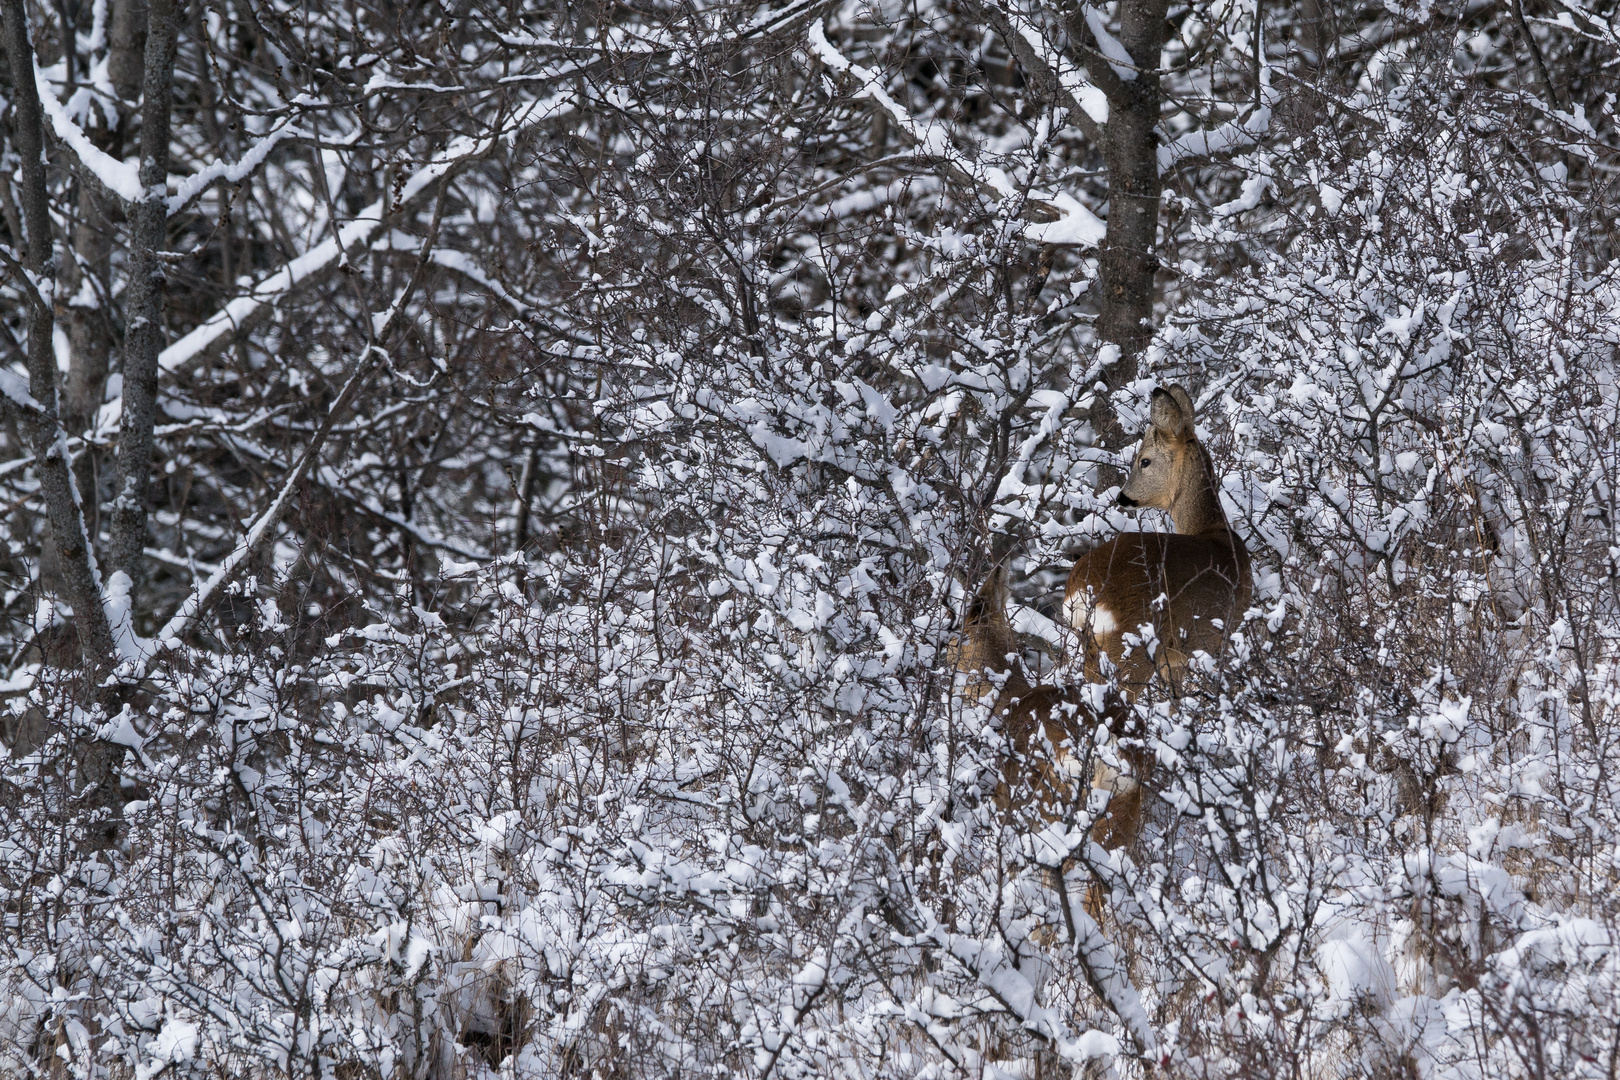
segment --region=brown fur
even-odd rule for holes
[[[1006,675],[1004,696],[1018,694],[1029,687],[1018,665],[1013,664],[1010,658],[1017,650],[1016,639],[1006,615],[1007,591],[1005,570],[998,567],[966,602],[963,620],[963,633],[952,646],[951,660],[954,668],[969,675],[966,690],[971,697],[978,699],[989,693],[999,680],[992,680],[987,674]]]
[[[1248,605],[1251,594],[1249,560],[1242,542],[1223,529],[1219,534],[1189,535],[1153,533],[1125,533],[1078,560],[1068,581],[1066,609],[1093,607],[1109,611],[1115,625],[1108,629],[1092,626],[1086,654],[1087,678],[1100,681],[1100,656],[1107,655],[1118,670],[1121,687],[1139,691],[1155,673],[1172,677],[1179,674],[1194,650],[1218,654],[1229,630]],[[1137,632],[1142,624],[1152,624],[1162,646],[1152,659],[1140,645],[1126,656],[1124,634]]]
[[[1031,686],[1014,656],[1017,643],[1006,614],[1007,593],[1005,568],[998,568],[967,602],[963,632],[953,651],[955,667],[968,675],[967,694],[976,699],[985,697],[1000,683],[993,710],[1011,747],[994,799],[1004,813],[1035,804],[1046,821],[1056,820],[1083,793],[1075,748],[1088,730],[1082,721],[1083,713],[1077,693],[1047,685]]]
[[[1252,599],[1250,560],[1244,544],[1230,529],[1219,502],[1211,458],[1194,434],[1194,405],[1183,387],[1153,391],[1151,422],[1120,496],[1122,504],[1167,509],[1176,525],[1176,534],[1125,533],[1077,560],[1067,583],[1064,609],[1085,641],[1085,669],[1088,682],[1104,681],[1102,657],[1107,656],[1123,691],[1138,694],[1157,673],[1172,688],[1195,650],[1216,654]],[[1076,748],[1098,720],[1082,706],[1077,691],[1050,686],[1031,687],[1011,655],[1017,646],[1006,616],[1005,570],[997,570],[970,601],[955,659],[959,669],[970,674],[969,693],[982,698],[994,685],[984,672],[1006,675],[995,709],[1015,752],[1005,767],[996,802],[1005,810],[1036,803],[1049,821],[1080,795],[1074,767]],[[1154,757],[1143,748],[1119,747],[1124,773],[1099,762],[1091,786],[1111,792],[1107,815],[1095,825],[1094,838],[1108,849],[1132,843],[1140,832],[1144,785],[1149,781]],[[1151,657],[1141,644],[1127,652],[1123,638],[1143,624],[1153,625],[1159,644]],[[1116,739],[1129,715],[1118,699],[1105,708],[1104,719]],[[1052,749],[1040,753],[1040,736]]]

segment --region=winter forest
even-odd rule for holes
[[[0,1077],[90,1080],[766,1077],[1529,1080],[1620,1076],[1620,7],[1607,0],[281,0],[0,0]],[[1127,656],[1186,663],[1129,689],[1065,600],[1069,567],[1109,542],[1170,543],[1176,515],[1118,503],[1165,411],[1214,464],[1209,496],[1250,558],[1217,645],[1196,649],[1151,619],[1118,628]],[[1062,699],[1070,727],[1018,728],[1020,702]],[[1135,776],[1136,830],[1108,831]]]

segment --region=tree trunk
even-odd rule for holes
[[[111,15],[111,25],[108,40],[108,75],[121,101],[133,104],[140,90],[143,73],[142,66],[147,27],[147,11],[141,0],[114,0]]]
[[[65,263],[63,277],[70,359],[62,410],[64,430],[73,435],[85,434],[92,425],[102,403],[109,368],[110,346],[107,316],[101,305],[108,293],[105,288],[111,249],[110,225],[89,185],[79,184],[79,218],[72,233],[76,258]],[[74,464],[75,482],[81,497],[87,535],[94,541],[99,529],[99,449],[86,443]],[[106,150],[105,131],[92,132],[92,138]]]
[[[1095,85],[1105,93],[1109,107],[1107,121],[1100,126],[1087,115],[1069,89],[1002,10],[990,3],[978,7],[979,14],[1003,39],[1024,70],[1029,91],[1066,111],[1068,122],[1077,126],[1101,149],[1108,179],[1109,205],[1106,234],[1100,254],[1097,333],[1103,342],[1118,346],[1120,356],[1103,374],[1108,388],[1117,389],[1138,377],[1138,356],[1152,338],[1157,260],[1155,253],[1160,193],[1157,130],[1162,98],[1158,61],[1168,33],[1168,0],[1121,0],[1117,39],[1131,57],[1133,70],[1116,71],[1095,39],[1084,5],[1074,4],[1067,19],[1067,57],[1086,70]],[[1105,443],[1117,443],[1123,438],[1110,401],[1100,401],[1092,417],[1092,424]]]
[[[22,214],[28,237],[23,264],[41,288],[30,297],[27,355],[32,403],[17,406],[30,437],[37,471],[58,555],[63,589],[73,608],[82,657],[92,677],[104,671],[114,658],[114,642],[103,604],[99,578],[85,530],[57,409],[56,360],[53,346],[54,314],[51,304],[55,266],[43,150],[42,110],[33,78],[34,55],[27,29],[24,0],[0,0],[5,46],[13,76],[13,131],[20,159]]]
[[[1109,206],[1106,236],[1100,260],[1098,336],[1120,348],[1120,359],[1103,375],[1110,390],[1119,388],[1138,377],[1138,356],[1151,339],[1157,260],[1155,253],[1160,191],[1155,128],[1160,116],[1161,92],[1158,64],[1166,33],[1167,0],[1125,0],[1121,3],[1119,40],[1135,62],[1135,79],[1121,79],[1096,59],[1089,64],[1109,98],[1110,112],[1102,147],[1108,176]]]
[[[78,216],[72,235],[75,258],[62,265],[70,362],[62,405],[64,429],[77,436],[92,427],[104,399],[112,349],[112,322],[109,311],[113,219],[91,185],[79,183]],[[134,105],[140,91],[142,53],[146,37],[146,9],[138,0],[116,0],[111,7],[107,57],[109,77],[122,104]],[[88,537],[93,548],[100,531],[100,495],[103,460],[102,448],[87,444],[81,449],[73,468]],[[120,108],[116,123],[107,126],[102,109],[91,110],[87,134],[95,145],[116,160],[122,160],[131,108]]]
[[[149,5],[140,136],[142,198],[132,209],[126,335],[123,359],[123,402],[109,552],[111,566],[129,576],[132,598],[138,595],[149,505],[159,357],[163,344],[163,305],[165,281],[160,255],[165,241],[167,213],[166,179],[168,170],[173,71],[175,63],[179,13],[175,0],[151,0]]]

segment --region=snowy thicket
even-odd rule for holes
[[[1,0],[0,473],[7,546],[0,558],[0,1075],[48,1077],[1361,1077],[1613,1077],[1620,1041],[1620,292],[1614,243],[1620,12],[1594,0],[1364,4],[1205,2],[330,4]],[[1101,800],[1078,798],[1054,820],[992,797],[1011,751],[989,709],[963,695],[948,652],[966,593],[1006,561],[1029,668],[1057,685],[1085,681],[1057,592],[1074,557],[1122,529],[1171,527],[1115,507],[1119,469],[1157,384],[1188,386],[1233,525],[1254,557],[1255,603],[1224,653],[1133,703],[1140,743],[1158,757],[1147,828],[1127,849],[1091,842]]]

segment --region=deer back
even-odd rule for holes
[[[1003,812],[1034,805],[1047,820],[1054,820],[1084,792],[1087,780],[1078,749],[1086,731],[1085,712],[1077,691],[1048,685],[1031,686],[1014,657],[1017,643],[1006,615],[1007,594],[1004,568],[993,573],[967,602],[962,633],[953,647],[952,659],[956,668],[967,675],[966,693],[976,699],[995,693],[992,711],[1010,748],[993,799]]]
[[[1086,672],[1089,680],[1101,680],[1099,655],[1107,655],[1119,671],[1122,684],[1140,686],[1158,669],[1178,672],[1195,650],[1218,654],[1226,637],[1250,603],[1252,592],[1248,551],[1229,531],[1213,535],[1125,533],[1076,561],[1066,588],[1065,608],[1070,624],[1086,636]],[[1152,626],[1160,643],[1160,654],[1152,658],[1139,646],[1126,657],[1123,638],[1145,624]]]

